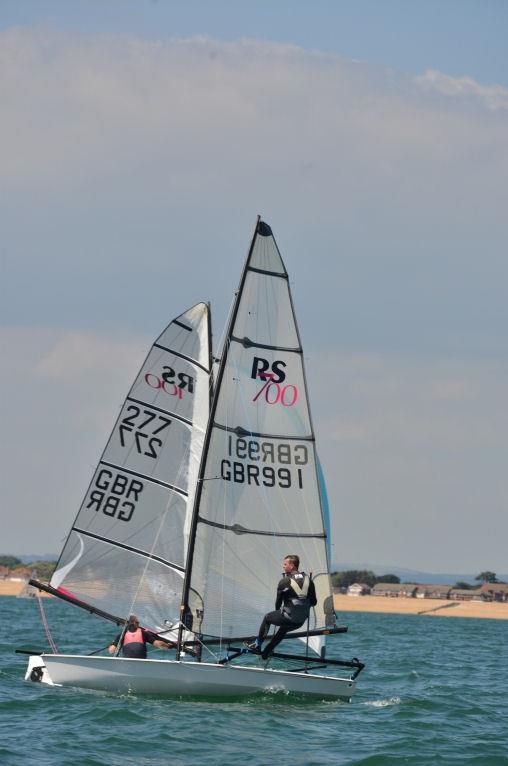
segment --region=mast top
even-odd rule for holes
[[[257,227],[257,233],[261,236],[266,236],[264,237],[270,236],[272,235],[272,231],[270,226],[265,222],[260,219],[259,220]]]

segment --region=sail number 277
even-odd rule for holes
[[[127,434],[134,433],[134,442],[138,453],[154,459],[158,459],[158,451],[163,446],[163,442],[157,435],[161,433],[171,425],[171,420],[146,409],[142,409],[134,405],[129,405],[126,409],[126,413],[131,413],[123,418],[119,425],[119,433],[121,446],[126,447]]]

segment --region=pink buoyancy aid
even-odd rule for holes
[[[122,645],[122,649],[124,657],[137,658],[146,658],[146,646],[142,630],[139,626],[135,631],[127,630],[124,635]]]

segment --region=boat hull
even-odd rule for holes
[[[43,655],[30,658],[26,680],[38,680],[44,683],[119,693],[149,694],[159,696],[191,697],[195,696],[221,698],[242,696],[263,693],[283,692],[309,695],[316,698],[350,701],[355,687],[355,680],[308,673],[292,672],[252,666],[221,665],[214,663],[198,663],[167,660],[135,659],[116,657],[100,657],[73,655]],[[33,674],[34,667],[40,667],[42,672]]]

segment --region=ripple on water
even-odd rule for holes
[[[382,708],[401,704],[401,700],[400,697],[392,697],[392,698],[381,700],[376,700],[368,701],[361,703],[367,706],[377,707],[378,708]]]

